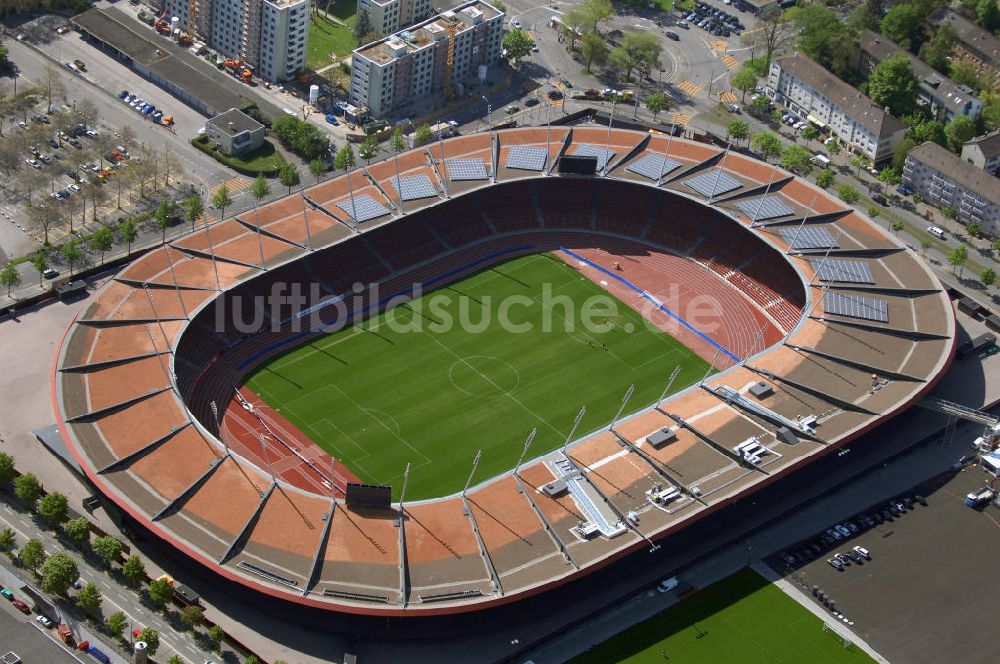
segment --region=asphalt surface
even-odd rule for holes
[[[0,655],[12,652],[19,656],[24,663],[69,664],[78,664],[78,660],[66,652],[58,643],[54,642],[54,637],[33,622],[34,616],[26,616],[18,611],[7,600],[0,603]]]

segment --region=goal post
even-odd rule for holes
[[[825,621],[821,621],[822,631],[828,634],[835,639],[840,642],[845,650],[854,650],[854,643],[848,638],[844,636],[838,631],[836,630],[824,620]]]

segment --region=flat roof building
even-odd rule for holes
[[[793,54],[772,61],[767,82],[768,95],[808,121],[830,130],[832,134],[854,151],[866,156],[876,164],[891,158],[895,148],[904,137],[906,128],[902,122],[878,106],[858,90],[807,57]]]
[[[350,99],[351,104],[367,107],[374,118],[386,118],[404,110],[413,102],[451,90],[459,94],[467,81],[481,75],[480,68],[494,64],[500,57],[504,14],[485,2],[474,0],[410,28],[356,49],[353,54]]]
[[[367,32],[372,32],[387,35],[426,19],[432,14],[431,0],[358,0],[357,7],[357,20],[367,20],[368,28]]]
[[[943,120],[948,121],[961,114],[974,120],[978,118],[983,104],[967,86],[960,86],[887,38],[870,30],[864,30],[859,37],[858,62],[857,68],[863,76],[868,77],[878,64],[897,54],[902,54],[908,59],[911,69],[919,83],[919,102],[929,106]]]
[[[925,199],[942,208],[951,208],[959,221],[965,224],[977,222],[984,232],[995,237],[1000,231],[1000,180],[933,142],[925,142],[908,153],[904,166],[902,181]]]
[[[240,156],[252,151],[263,144],[266,130],[264,125],[239,110],[234,108],[218,115],[205,123],[205,134],[208,139],[217,145],[224,154],[234,156]]]

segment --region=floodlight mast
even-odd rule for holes
[[[259,218],[257,204],[257,200],[255,196],[252,196],[253,202],[253,210],[258,242],[260,259],[260,266],[262,271],[266,270],[265,255]]]
[[[514,469],[514,475],[519,477],[519,469],[537,433],[537,428],[533,428],[528,435],[523,448],[522,452]]]
[[[673,370],[658,400],[657,400],[655,408],[660,411],[660,405],[669,393],[672,386],[681,370],[681,365],[677,364]]]
[[[461,493],[462,497],[465,498],[469,485],[470,485],[479,463],[481,457],[482,451],[480,448],[475,456],[473,462],[472,468],[465,485]]]
[[[304,194],[304,186],[301,179],[299,184],[300,188],[300,195],[303,205],[303,217],[306,234],[307,245],[310,251],[313,251],[314,249],[311,237],[311,232],[308,217],[309,208],[308,208],[307,199]]]
[[[815,194],[807,211],[799,225],[786,250],[786,255],[790,255],[807,220],[812,213],[818,197]]]
[[[402,487],[400,493],[399,507],[401,516],[404,510],[403,505],[406,491],[407,487],[411,464],[408,462],[404,471]]]
[[[657,180],[657,188],[661,185],[668,158],[672,140],[675,129],[676,123],[672,123],[670,133],[667,140],[661,165],[661,168]]]
[[[621,404],[615,416],[612,420],[608,428],[608,431],[614,431],[614,426],[616,422],[620,417],[627,405],[634,392],[635,386],[633,383],[627,390],[624,396]]]
[[[211,238],[210,225],[206,219],[205,226],[205,234],[208,241],[213,268],[217,288],[216,289],[217,291],[221,291],[221,282],[219,275],[216,256],[214,250],[214,245]]]
[[[776,170],[772,169],[769,182],[753,216],[751,219],[750,227],[754,228],[760,217],[760,214],[774,180]]]
[[[572,428],[567,436],[561,451],[565,455],[568,446],[572,439],[579,424],[586,412],[586,406],[583,406],[575,417]]]

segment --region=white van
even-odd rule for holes
[[[831,161],[825,154],[821,153],[816,153],[810,161],[815,165],[821,168],[825,168],[830,165]]]
[[[945,233],[942,229],[936,226],[931,226],[927,228],[927,232],[936,237],[942,240],[946,239]]]

